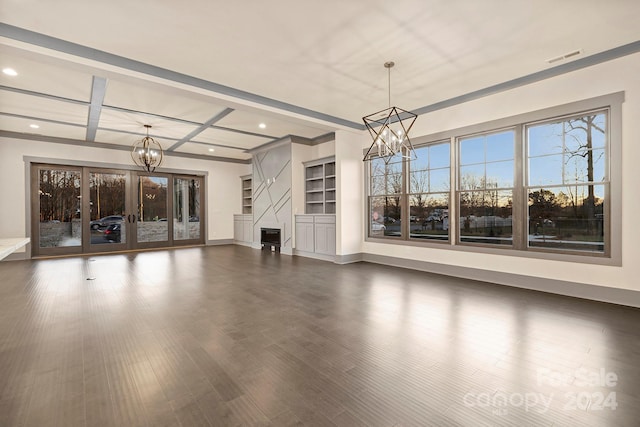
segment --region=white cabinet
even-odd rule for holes
[[[247,244],[251,244],[253,241],[253,216],[244,214],[240,215],[236,214],[234,217],[234,240],[236,243]]]
[[[335,223],[316,223],[314,228],[315,240],[315,253],[330,255],[335,255],[336,251],[336,228]]]
[[[323,259],[333,259],[336,252],[336,234],[335,215],[296,215],[295,227],[296,233],[296,254]]]
[[[312,215],[296,215],[296,250],[307,252],[314,252],[314,219]]]

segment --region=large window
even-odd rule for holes
[[[484,134],[458,139],[459,151],[459,190],[458,194],[459,206],[459,234],[461,242],[471,242],[489,244],[513,245],[512,232],[513,209],[514,165],[514,154],[515,134],[514,129],[495,133]]]
[[[449,208],[450,186],[450,141],[423,146],[416,149],[417,159],[409,163],[409,186],[410,190],[409,199],[409,231],[410,239],[442,240],[449,241]]]
[[[368,237],[386,239],[398,243],[411,241],[428,245],[435,241],[441,245],[474,251],[493,248],[529,254],[538,257],[574,255],[619,256],[619,227],[610,220],[611,213],[621,211],[609,167],[612,156],[612,133],[619,144],[621,94],[616,94],[502,120],[439,134],[431,142],[426,138],[415,142],[417,159],[393,159],[388,164],[378,157],[369,162],[369,184]],[[611,241],[615,232],[615,249]],[[618,124],[612,131],[612,123]],[[589,109],[594,104],[599,108]]]
[[[401,237],[402,202],[404,189],[403,178],[404,177],[402,157],[398,155],[389,162],[386,162],[379,158],[371,160],[369,199],[369,235],[379,237],[386,236]]]
[[[609,180],[606,173],[607,145],[607,115],[604,110],[559,120],[527,126],[526,130],[528,171],[527,178],[528,212],[528,243],[530,247],[587,251],[603,253],[605,244],[604,227],[606,212],[604,204]]]

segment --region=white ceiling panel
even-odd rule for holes
[[[183,145],[174,151],[178,152],[187,153],[205,156],[212,156],[246,160],[251,159],[251,155],[240,150],[221,147],[211,147],[206,145],[189,142]],[[212,149],[215,151],[210,151]]]
[[[198,128],[198,126],[161,118],[155,116],[137,113],[134,113],[106,108],[102,108],[99,124],[99,128],[104,129],[112,129],[130,132],[134,134],[139,133],[143,134],[147,131],[144,125],[151,125],[152,127],[149,131],[150,136],[161,138],[170,138],[181,139]]]
[[[46,119],[82,125],[86,125],[88,118],[88,106],[74,103],[64,102],[36,96],[4,90],[0,90],[0,112],[9,113],[31,117],[38,117]]]
[[[234,111],[216,123],[219,126],[242,130],[248,132],[263,134],[272,136],[278,138],[288,135],[295,135],[307,138],[314,138],[331,132],[333,130],[329,127],[320,125],[314,126],[307,123],[290,120],[285,120],[274,115],[266,113],[241,111]],[[263,123],[266,127],[263,129],[258,126]]]
[[[215,116],[226,108],[224,105],[197,99],[193,96],[189,97],[187,92],[148,82],[136,81],[124,81],[109,79],[104,101],[105,105],[123,108],[130,110],[170,117],[201,123],[206,121]]]
[[[54,137],[78,140],[84,140],[86,135],[86,129],[82,127],[59,124],[39,121],[38,123],[39,129],[34,129],[29,126],[36,123],[34,121],[22,118],[0,115],[0,129],[7,131]]]
[[[230,146],[239,147],[245,149],[251,149],[271,141],[274,139],[257,136],[247,135],[242,133],[234,132],[213,128],[209,128],[191,139],[194,141]]]
[[[111,1],[100,5],[99,19],[93,4],[75,0],[60,2],[37,2],[22,0],[2,0],[1,67],[14,67],[20,74],[14,78],[0,74],[0,84],[16,90],[24,89],[88,102],[93,74],[108,78],[104,104],[134,111],[125,114],[103,107],[98,126],[143,134],[145,123],[154,126],[150,134],[182,139],[198,128],[166,117],[203,124],[228,107],[235,110],[214,125],[274,137],[290,135],[312,138],[343,128],[362,129],[362,117],[388,107],[389,75],[383,64],[391,60],[396,63],[390,74],[392,104],[411,111],[461,96],[603,53],[596,61],[614,58],[613,49],[622,48],[626,55],[639,52],[640,0],[593,1],[571,0],[504,1],[436,0],[401,0],[389,2],[363,0],[308,2],[277,0],[270,2],[226,2],[222,8],[217,2],[195,0],[187,7],[177,2],[157,2],[152,9],[144,2]],[[4,112],[86,124],[88,109],[78,111],[59,103],[20,98],[5,90],[0,91],[0,106]],[[191,139],[251,149],[269,139],[209,129]],[[547,60],[575,50],[582,53],[551,65]]]
[[[2,85],[85,102],[90,102],[93,75],[88,72],[80,72],[57,61],[53,61],[45,56],[31,54],[27,52],[0,44],[0,69],[11,68],[17,72],[18,76],[9,76],[0,72],[0,84]]]
[[[575,59],[637,41],[640,18],[640,2],[636,0],[599,1],[567,0],[508,1],[500,0],[471,1],[467,0],[401,0],[390,2],[364,0],[301,2],[297,0],[277,0],[270,2],[226,2],[222,8],[218,2],[195,0],[186,7],[178,3],[161,2],[150,9],[147,3],[116,0],[101,5],[98,20],[91,2],[71,1],[34,3],[26,0],[3,0],[3,15],[9,24],[240,90],[357,122],[366,114],[386,106],[387,81],[383,63],[391,59],[398,65],[393,74],[395,103],[411,109],[549,68],[546,60],[575,49],[583,49],[584,54]],[[452,77],[461,83],[444,85],[443,81]],[[493,72],[477,73],[488,68]]]

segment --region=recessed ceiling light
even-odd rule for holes
[[[213,152],[216,150],[213,148],[209,148],[208,150],[209,152]]]
[[[266,124],[264,123],[260,123],[259,126],[259,128],[264,129],[266,128]]]
[[[11,76],[16,76],[18,75],[17,71],[11,68],[5,68],[2,70],[4,74]]]
[[[30,124],[29,127],[33,129],[37,129],[41,127],[40,126],[36,124]]]

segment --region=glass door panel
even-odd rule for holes
[[[127,172],[112,172],[90,171],[88,180],[89,184],[89,222],[85,229],[90,236],[89,243],[92,250],[100,250],[99,246],[111,246],[106,250],[123,249],[127,248],[127,218],[127,204],[128,184]],[[121,248],[111,247],[120,243]]]
[[[169,178],[164,176],[156,176],[138,175],[138,182],[137,201],[138,205],[137,230],[136,235],[137,239],[137,243],[154,243],[163,242],[165,245],[169,239],[168,202],[168,192]]]
[[[201,236],[200,215],[201,217],[201,196],[200,192],[202,180],[198,178],[184,177],[174,177],[173,190],[173,239],[182,241],[187,240],[200,240]]]
[[[82,252],[81,180],[81,170],[66,169],[61,167],[48,167],[44,166],[36,169],[37,181],[37,192],[34,196],[37,208],[34,213],[37,212],[38,217],[33,219],[38,231],[36,254],[49,254]]]
[[[126,250],[140,248],[157,248],[181,245],[200,244],[204,242],[204,178],[199,176],[164,174],[148,174],[127,170],[90,167],[33,164],[30,172],[32,249],[34,256],[77,254]]]

